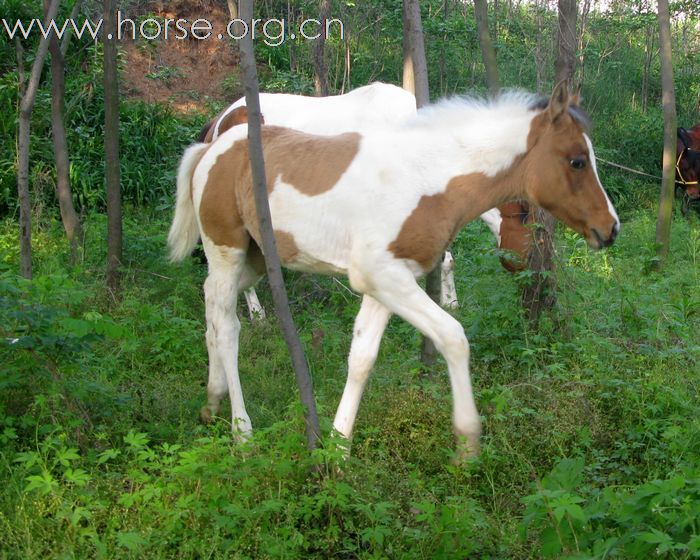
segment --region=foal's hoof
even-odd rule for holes
[[[454,464],[459,465],[463,465],[467,464],[479,456],[480,450],[480,446],[478,440],[469,441],[468,439],[463,437],[458,440],[455,455],[453,459]]]
[[[200,415],[200,421],[204,424],[211,424],[213,421],[214,415],[208,406],[204,405],[200,410],[199,417]]]

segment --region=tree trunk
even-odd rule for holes
[[[39,43],[28,84],[23,92],[20,103],[18,139],[18,159],[17,182],[19,207],[20,245],[20,272],[23,278],[32,279],[31,215],[31,200],[29,188],[29,158],[30,136],[30,122],[42,71],[49,45],[49,41],[42,38]],[[60,4],[60,0],[52,0],[46,13],[45,29],[50,20],[55,18]],[[24,74],[21,43],[17,40],[18,50],[18,64],[21,68],[19,73]]]
[[[651,65],[653,57],[654,45],[654,31],[652,26],[648,25],[645,30],[645,51],[643,71],[642,81],[641,106],[643,112],[647,112],[649,93],[649,86],[651,69]]]
[[[328,75],[328,70],[326,61],[325,44],[325,28],[327,19],[330,17],[330,0],[321,0],[320,12],[319,19],[322,25],[322,29],[319,37],[315,39],[312,47],[313,51],[314,75],[315,92],[316,96],[329,96]]]
[[[449,15],[449,0],[443,0],[442,5],[443,29],[442,40],[440,46],[440,51],[438,63],[439,75],[439,91],[442,97],[443,96],[447,95],[446,59],[446,47],[448,43],[448,38],[447,27]]]
[[[484,64],[487,84],[490,92],[493,96],[497,95],[500,88],[498,72],[495,51],[489,33],[487,4],[486,0],[474,0],[474,6],[477,29],[482,56]]]
[[[421,108],[429,103],[429,83],[420,9],[418,0],[404,0],[404,51],[404,84],[411,80],[406,75],[406,53],[410,62],[413,85],[417,107]],[[426,277],[426,291],[433,301],[439,303],[441,291],[441,269],[439,263]],[[429,368],[435,364],[437,352],[432,340],[424,336],[422,340],[421,357],[422,363]]]
[[[104,138],[105,160],[105,173],[107,204],[107,219],[108,223],[107,238],[107,286],[114,294],[118,294],[120,279],[119,268],[122,258],[122,217],[120,183],[119,150],[119,99],[116,36],[117,36],[115,6],[114,0],[104,0],[104,29],[103,33],[104,49],[104,93],[105,115]]]
[[[271,222],[261,138],[259,93],[254,51],[251,37],[248,33],[240,42],[241,63],[244,73],[246,104],[249,116],[248,124],[249,155],[253,178],[255,202],[266,265],[267,272],[277,317],[290,353],[305,414],[307,442],[309,449],[314,449],[320,434],[320,427],[316,409],[311,377],[289,306]],[[248,22],[252,20],[253,8],[253,0],[241,0],[241,18]]]
[[[412,51],[410,38],[411,34],[411,21],[409,17],[408,8],[406,1],[404,1],[403,8],[403,67],[402,82],[403,88],[415,95],[415,84],[414,69]]]
[[[537,34],[534,54],[535,58],[536,80],[536,91],[540,94],[544,92],[544,81],[545,71],[546,53],[543,42],[544,26],[542,15],[545,10],[546,12],[546,7],[542,5],[547,0],[535,0],[534,6],[535,14],[536,34]]]
[[[65,59],[72,35],[72,29],[69,25],[67,28],[61,43],[61,53],[64,59]],[[82,6],[82,0],[75,0],[72,10],[71,9],[70,20],[76,21]]]
[[[669,250],[672,212],[675,178],[676,142],[677,119],[673,75],[669,8],[668,0],[658,0],[658,12],[661,68],[662,86],[662,99],[664,118],[664,142],[662,180],[659,209],[656,228],[657,258],[657,268],[662,269]]]
[[[238,0],[227,0],[227,5],[229,13],[230,19],[232,21],[239,19]],[[240,29],[240,24],[236,23],[234,26],[234,31],[236,36],[239,37],[241,36]],[[238,41],[233,41],[233,49],[234,53],[239,53],[239,46]]]
[[[580,22],[578,26],[578,34],[577,49],[578,53],[577,76],[576,83],[581,84],[585,83],[585,52],[586,44],[584,41],[585,38],[592,0],[583,0],[580,15]]]
[[[82,243],[82,229],[78,215],[74,208],[70,183],[70,166],[64,116],[65,82],[65,72],[64,59],[58,39],[54,34],[50,40],[52,87],[51,117],[54,153],[56,164],[56,192],[63,225],[70,245],[70,263],[75,265],[79,245]]]
[[[554,273],[554,251],[553,238],[556,222],[553,216],[544,210],[531,208],[530,211],[536,211],[536,223],[541,224],[533,232],[533,249],[530,255],[528,265],[532,273],[528,283],[523,287],[522,300],[531,327],[537,328],[541,314],[545,311],[553,308],[556,303],[556,279]],[[556,83],[567,80],[570,91],[575,69],[577,36],[576,29],[577,12],[576,0],[559,0],[558,51],[555,63],[555,77]]]
[[[558,0],[558,53],[555,62],[555,84],[567,79],[569,91],[573,91],[573,79],[576,65],[577,23],[577,0]]]
[[[536,329],[542,312],[551,309],[556,303],[556,280],[553,274],[554,269],[553,262],[553,235],[555,220],[551,214],[542,209],[535,207],[531,207],[529,212],[535,212],[535,222],[538,226],[532,231],[533,238],[532,249],[528,261],[528,268],[532,273],[523,289],[521,300],[527,315],[528,321],[532,328]]]

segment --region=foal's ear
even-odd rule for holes
[[[571,94],[570,99],[570,104],[574,106],[579,106],[581,103],[582,99],[581,95],[582,85],[581,83],[578,83],[575,88],[575,91]]]
[[[567,81],[566,79],[557,84],[554,90],[549,103],[548,110],[550,116],[550,120],[554,122],[563,114],[566,112],[569,106],[569,95]]]

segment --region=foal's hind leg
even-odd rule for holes
[[[218,411],[220,399],[228,392],[231,400],[232,428],[245,436],[251,433],[252,429],[250,419],[246,411],[238,371],[238,352],[240,325],[236,312],[236,301],[241,278],[245,267],[245,250],[223,247],[207,247],[207,256],[209,263],[209,274],[204,285],[206,307],[207,329],[206,337],[210,364],[208,390],[208,402],[201,412],[202,419],[208,419]]]
[[[348,375],[345,387],[334,421],[334,428],[345,437],[350,439],[362,395],[371,370],[376,360],[381,339],[391,314],[389,310],[369,295],[365,295],[354,324],[352,344],[348,360]]]
[[[375,285],[373,296],[387,308],[407,321],[432,340],[447,362],[453,397],[453,421],[455,433],[458,438],[458,456],[470,456],[478,454],[481,423],[472,392],[469,368],[469,345],[463,329],[459,322],[429,298],[416,282],[411,272],[406,268],[397,265],[378,272],[374,275]]]

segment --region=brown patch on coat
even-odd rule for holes
[[[291,185],[300,192],[309,196],[316,196],[331,190],[348,168],[359,151],[361,135],[353,132],[328,137],[308,134],[296,130],[273,126],[267,126],[262,130],[265,147],[265,158],[268,183],[276,181],[278,177],[284,182]]]
[[[212,120],[207,123],[201,130],[198,138],[198,142],[209,143],[213,141],[213,136],[216,129],[216,125],[218,122],[218,137],[226,131],[235,126],[248,123],[248,111],[246,106],[240,106],[227,113],[228,109],[224,110]],[[263,115],[260,116],[261,125],[265,124]]]
[[[443,192],[433,195],[421,197],[416,207],[404,222],[396,239],[392,241],[388,248],[396,258],[411,259],[418,263],[425,272],[429,271],[434,267],[444,251],[464,225],[491,206],[485,197],[499,184],[501,176],[489,177],[481,173],[472,173],[451,178]]]
[[[299,253],[299,249],[292,234],[288,232],[280,230],[274,230],[274,234],[276,243],[277,251],[281,262],[287,264],[294,261]]]
[[[315,196],[331,190],[350,165],[359,150],[360,134],[348,133],[330,137],[317,136],[275,126],[265,126],[262,130],[262,137],[268,192],[271,193],[278,178],[308,196]],[[218,156],[209,172],[202,196],[199,212],[204,233],[218,245],[247,248],[250,235],[260,245],[261,241],[253,193],[253,185],[249,162],[248,139],[242,139],[235,142],[229,149]],[[289,255],[294,254],[291,245],[287,244]]]
[[[429,196],[423,196],[412,213],[404,222],[398,236],[389,246],[389,250],[397,258],[411,259],[417,262],[425,272],[432,269],[451,242],[464,225],[488,209],[516,198],[523,198],[528,186],[520,183],[523,173],[512,173],[513,169],[522,164],[528,166],[537,164],[526,160],[526,156],[535,145],[550,122],[547,110],[532,119],[526,143],[526,149],[523,155],[516,157],[511,167],[490,178],[482,173],[474,173],[453,177],[448,183],[444,192]]]
[[[235,150],[231,149],[218,156],[216,161],[209,171],[202,195],[199,210],[199,215],[203,232],[217,245],[240,248],[246,251],[250,240],[234,189],[235,185],[235,177],[249,175],[248,154],[247,149]],[[234,143],[234,148],[244,141]]]
[[[529,206],[525,202],[512,201],[498,207],[502,220],[499,233],[501,237],[499,248],[514,253],[507,256],[501,256],[500,260],[503,267],[510,272],[516,272],[524,270],[527,266],[533,242],[532,228],[527,226],[534,223],[534,215],[529,212]]]

